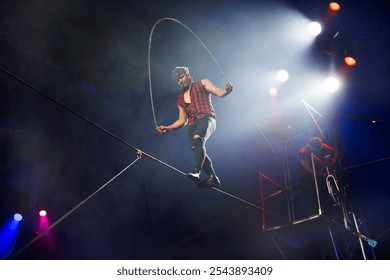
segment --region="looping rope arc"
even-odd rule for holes
[[[211,53],[210,51],[200,38],[187,26],[178,20],[174,18],[161,18],[154,24],[151,30],[149,38],[148,57],[148,65],[149,87],[150,96],[152,111],[155,127],[157,127],[157,121],[156,119],[154,105],[152,88],[151,69],[151,52],[152,40],[153,34],[155,29],[159,23],[166,20],[175,22],[179,24],[188,30],[201,44],[213,60],[219,69],[225,80],[228,81],[228,79],[226,75],[215,58]]]

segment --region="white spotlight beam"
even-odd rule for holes
[[[317,36],[321,33],[322,29],[321,25],[320,24],[320,23],[313,21],[315,22],[311,22],[308,27],[309,34],[315,37],[316,36]]]

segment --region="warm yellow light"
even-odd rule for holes
[[[356,61],[353,57],[348,56],[344,58],[344,60],[345,64],[352,67],[356,65],[357,62]]]
[[[336,12],[340,10],[340,6],[339,4],[335,2],[331,2],[329,5],[329,7],[332,11]]]
[[[276,87],[271,87],[269,90],[269,95],[272,96],[276,96],[278,93],[278,91]]]

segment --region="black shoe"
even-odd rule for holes
[[[216,175],[210,175],[209,178],[202,182],[205,185],[211,187],[220,187],[221,185],[220,181]]]
[[[199,170],[195,168],[192,172],[188,173],[187,172],[187,177],[189,177],[194,183],[199,184],[201,183],[200,178],[200,170]]]

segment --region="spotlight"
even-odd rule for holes
[[[336,12],[340,10],[340,6],[339,4],[335,2],[331,2],[329,5],[329,9],[334,12]]]
[[[46,217],[47,213],[47,210],[45,209],[48,209],[47,198],[43,196],[41,196],[38,201],[35,207],[36,214],[37,213],[38,213],[40,217]]]
[[[17,213],[15,213],[13,217],[13,218],[16,222],[20,222],[23,218],[23,216],[21,214]]]
[[[334,77],[329,77],[325,80],[324,85],[324,89],[328,92],[334,92],[338,90],[340,86],[340,80]]]
[[[47,211],[45,210],[40,210],[39,212],[39,216],[44,217],[47,215]]]
[[[314,37],[319,35],[321,33],[322,29],[321,25],[317,22],[311,22],[308,27],[308,32],[309,30],[310,35],[314,36]]]
[[[289,75],[287,71],[283,69],[283,70],[278,71],[278,74],[277,75],[279,80],[283,82],[285,82],[289,79]]]
[[[345,64],[351,67],[355,66],[357,62],[356,61],[353,57],[349,56],[345,56],[347,57],[344,57],[344,60]]]
[[[20,228],[21,226],[21,221],[23,218],[21,214],[17,213],[14,214],[14,215],[7,220],[5,224],[0,226],[0,260],[6,259],[12,252],[15,246]]]
[[[269,90],[269,95],[272,96],[276,96],[278,93],[278,91],[276,87],[271,87]]]
[[[379,119],[375,118],[377,119],[371,119],[371,123],[374,124],[376,124],[382,121],[383,120]]]

